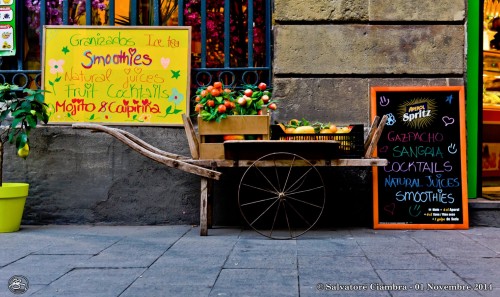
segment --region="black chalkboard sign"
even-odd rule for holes
[[[374,229],[468,229],[467,181],[466,177],[464,87],[371,87],[372,117],[387,115],[388,121],[377,145],[377,156],[389,160],[387,167],[374,168]]]

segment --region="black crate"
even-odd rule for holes
[[[358,158],[363,156],[364,152],[364,128],[363,124],[357,124],[353,125],[348,125],[353,127],[349,133],[318,134],[286,134],[279,125],[271,125],[271,140],[335,140],[340,142],[339,153],[339,158]]]

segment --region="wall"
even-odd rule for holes
[[[322,120],[348,124],[352,122],[369,123],[369,86],[380,85],[463,85],[465,73],[465,0],[434,1],[430,0],[415,1],[353,0],[276,0],[275,5],[275,21],[274,76],[275,97],[281,101],[280,117],[285,119],[307,115]]]
[[[15,156],[15,146],[6,146],[7,169],[4,175],[5,181],[22,181],[29,182],[31,186],[23,220],[25,224],[73,223],[102,224],[186,224],[199,222],[199,177],[161,165],[137,153],[107,134],[73,129],[68,126],[51,126],[36,129],[32,132],[30,156],[25,160]],[[160,149],[187,156],[189,155],[188,145],[183,128],[135,127],[118,127],[130,132]]]
[[[340,124],[363,123],[366,127],[370,122],[370,86],[433,85],[465,85],[465,21],[466,9],[464,0],[449,0],[441,1],[425,0],[417,1],[397,0],[393,1],[379,0],[276,0],[274,16],[275,22],[274,65],[274,98],[280,101],[278,118],[285,121],[293,118],[333,122]],[[337,168],[337,170],[323,176],[329,186],[329,196],[330,208],[326,213],[329,223],[353,225],[357,223],[368,226],[372,225],[372,188],[371,169],[350,169],[346,178],[345,169]]]
[[[425,0],[417,1],[395,0],[275,0],[274,22],[274,96],[281,103],[276,120],[306,117],[311,120],[330,121],[340,124],[361,123],[368,125],[370,121],[369,87],[379,85],[464,85],[465,72],[465,0]],[[73,129],[67,126],[49,126],[33,131],[32,154],[27,160],[14,160],[14,148],[7,148],[6,180],[28,181],[32,184],[23,222],[33,224],[60,223],[127,224],[197,224],[199,216],[199,177],[166,167],[137,154],[106,134]],[[327,185],[327,205],[320,223],[327,226],[371,224],[371,170],[366,168],[330,168],[321,170]],[[223,171],[223,180],[216,183],[215,225],[242,225],[235,198],[239,171]],[[189,156],[188,144],[182,128],[151,127],[147,128],[121,127],[163,150]]]

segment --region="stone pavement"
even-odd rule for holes
[[[0,234],[0,296],[73,296],[133,297],[144,296],[357,296],[500,296],[500,228],[474,227],[468,230],[437,231],[433,230],[397,231],[393,230],[349,229],[310,231],[295,240],[270,240],[252,231],[232,228],[218,228],[209,230],[209,236],[200,238],[198,227],[184,226],[25,226],[18,232]],[[9,280],[18,275],[28,280],[30,288],[22,295],[15,295],[9,289]],[[23,288],[24,280],[18,277],[19,282],[11,282],[13,290]]]

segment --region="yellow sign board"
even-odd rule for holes
[[[159,27],[67,26],[45,26],[43,37],[43,86],[46,91],[46,102],[49,106],[50,123],[64,123],[85,122],[124,125],[182,125],[182,113],[189,114],[191,27]]]

